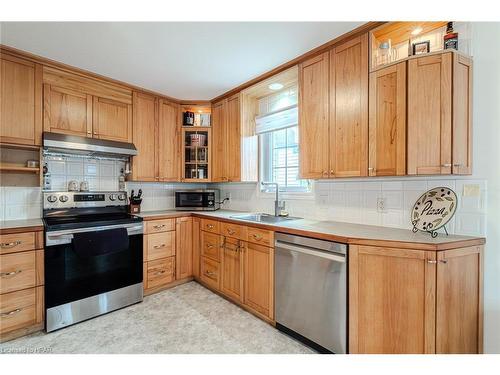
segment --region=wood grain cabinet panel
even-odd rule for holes
[[[125,142],[132,142],[132,105],[117,101],[98,97],[93,97],[93,137],[101,139]]]
[[[205,257],[201,257],[200,274],[200,280],[213,289],[218,291],[220,288],[220,263]]]
[[[60,133],[71,135],[84,136],[92,137],[92,96],[81,92],[62,87],[46,84],[44,84],[44,119],[43,125],[44,131]]]
[[[7,55],[2,55],[0,60],[1,66],[0,98],[0,142],[31,145],[41,145],[42,121],[42,79],[41,66],[37,64]]]
[[[215,220],[207,219],[201,219],[201,230],[208,232],[216,233],[220,233],[220,222]]]
[[[225,150],[224,155],[226,163],[225,167],[226,171],[226,176],[229,182],[236,182],[241,181],[241,161],[242,157],[241,152],[241,125],[240,102],[240,95],[237,94],[227,99],[227,119],[225,132],[226,134]]]
[[[222,182],[227,181],[227,177],[225,175],[225,164],[226,164],[224,152],[225,152],[226,134],[226,117],[227,115],[225,107],[225,100],[212,104],[211,124],[212,128],[212,159],[211,163],[212,169],[212,182]]]
[[[4,333],[27,327],[37,323],[37,288],[30,288],[24,290],[3,294],[0,295],[0,340]]]
[[[36,249],[37,248],[43,247],[43,241],[38,245],[36,237],[36,232],[26,232],[24,233],[20,233],[6,234],[0,235],[0,254],[6,254]]]
[[[329,174],[329,58],[329,53],[324,53],[299,64],[299,157],[300,163],[299,170],[301,178],[310,178],[314,179],[323,178],[327,178]]]
[[[159,108],[158,125],[158,176],[160,181],[180,181],[180,177],[181,157],[180,153],[181,145],[181,140],[179,120],[179,105],[160,99],[158,104]]]
[[[220,233],[225,236],[228,237],[239,239],[245,241],[247,240],[247,233],[248,227],[241,225],[225,222],[221,222],[220,225]]]
[[[145,233],[149,234],[154,233],[165,232],[170,231],[174,231],[176,227],[175,224],[175,219],[162,219],[158,220],[152,220],[145,223]]]
[[[133,157],[132,174],[132,179],[136,181],[156,181],[158,178],[158,165],[157,161],[158,139],[157,129],[158,109],[157,99],[153,96],[135,92],[133,94],[133,129],[132,136],[133,142],[138,151],[138,155]]]
[[[201,235],[201,243],[200,254],[201,256],[213,259],[215,261],[219,262],[221,257],[220,253],[221,245],[221,240],[222,240],[221,236],[212,233],[202,232]]]
[[[239,302],[243,302],[243,291],[244,287],[243,283],[244,277],[244,265],[241,247],[240,246],[240,240],[225,237],[223,242],[221,268],[222,269],[221,276],[221,291],[228,296]]]
[[[157,288],[167,284],[175,280],[175,257],[169,257],[149,262],[147,264],[147,275],[145,275],[147,278],[147,289]]]
[[[28,251],[19,253],[0,255],[0,293],[5,293],[28,288],[36,286],[36,255],[35,251]]]
[[[450,174],[452,165],[452,57],[450,52],[439,55],[426,56],[408,61],[408,175]]]
[[[176,218],[176,278],[177,280],[193,276],[193,219],[189,217]]]
[[[145,261],[149,261],[172,256],[176,254],[176,233],[174,230],[169,232],[165,232],[150,234],[146,235],[146,244],[147,242]]]
[[[377,71],[370,74],[370,86],[369,93],[370,97],[369,112],[369,162],[368,175],[373,176],[387,176],[404,175],[406,171],[406,61]]]
[[[246,242],[242,242],[242,248],[244,255],[244,304],[261,314],[270,319],[274,319],[274,249],[269,247],[259,245]]]
[[[348,41],[334,48],[330,53],[330,128],[329,132],[330,138],[330,169],[329,173],[331,177],[350,177],[367,176],[368,160],[368,35],[364,34]],[[311,147],[318,147],[314,143]]]
[[[195,279],[198,279],[200,275],[200,261],[201,233],[200,229],[201,225],[201,221],[200,218],[193,217],[193,275]]]

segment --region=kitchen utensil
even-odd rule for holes
[[[79,186],[78,181],[74,180],[70,180],[68,183],[68,191],[79,191]]]
[[[88,181],[85,181],[85,180],[80,183],[80,191],[86,192],[84,191],[89,191],[89,185]]]

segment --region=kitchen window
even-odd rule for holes
[[[293,193],[307,193],[311,191],[311,181],[299,178],[298,110],[297,105],[297,86],[293,86],[259,100],[259,114],[256,119],[256,127],[260,143],[260,169],[261,181],[278,183],[281,191]],[[261,186],[263,192],[275,191],[273,187],[267,187]]]

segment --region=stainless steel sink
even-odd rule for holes
[[[295,220],[302,219],[298,217],[292,217],[276,216],[268,214],[262,213],[257,213],[255,214],[250,214],[230,216],[230,218],[231,218],[248,221],[266,223],[277,223],[285,221]]]

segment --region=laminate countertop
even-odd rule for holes
[[[468,236],[439,234],[436,238],[432,238],[429,233],[414,233],[410,230],[369,225],[330,221],[322,221],[307,219],[287,220],[276,224],[260,223],[238,219],[233,217],[250,213],[246,212],[225,210],[211,211],[183,211],[167,210],[146,212],[139,214],[146,221],[150,220],[191,216],[214,219],[286,233],[306,236],[349,244],[393,247],[426,250],[443,250],[461,247],[481,245],[485,243],[485,238]]]
[[[0,234],[4,234],[24,232],[35,231],[40,231],[44,229],[42,219],[26,219],[22,220],[14,220],[0,221]]]

